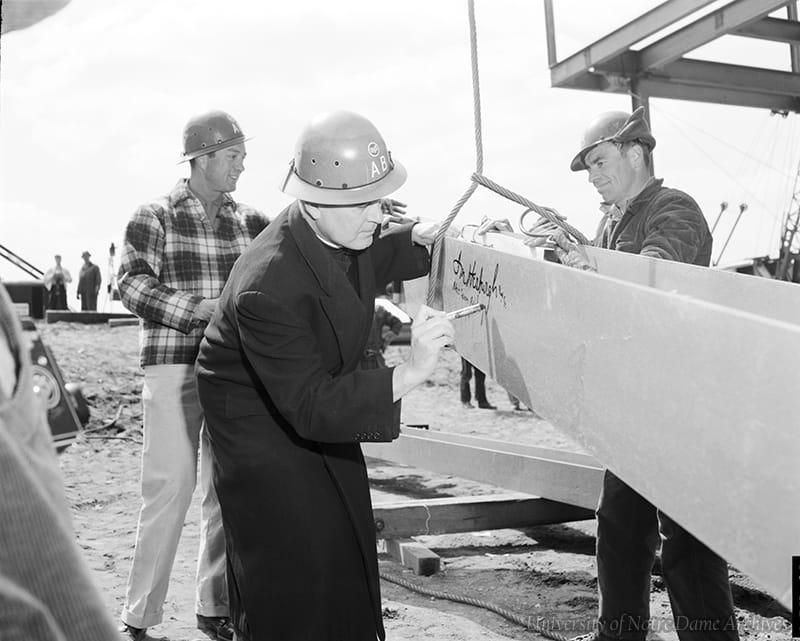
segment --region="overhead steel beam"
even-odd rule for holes
[[[777,18],[764,17],[760,20],[750,23],[739,28],[733,32],[735,35],[752,38],[792,44],[800,42],[800,24],[796,21]]]
[[[654,77],[645,77],[638,80],[637,91],[652,98],[664,98],[736,106],[783,111],[800,112],[800,98],[792,95],[763,94],[730,87],[725,88],[716,86],[708,87],[692,83],[682,83],[676,80],[667,80]],[[606,78],[599,74],[588,75],[574,80],[564,88],[622,94],[630,94],[630,86],[625,78]]]
[[[618,56],[637,43],[706,6],[716,0],[668,0],[638,18],[562,61],[551,66],[551,82],[553,86],[561,86],[578,76],[585,73],[595,66]]]
[[[796,73],[800,72],[800,47],[796,41],[790,44],[791,70]],[[786,5],[787,14],[788,20],[797,24],[799,15],[796,0]]]
[[[726,88],[785,96],[800,96],[800,74],[790,72],[697,60],[683,59],[670,63],[659,72],[644,76],[654,78],[662,78],[690,85],[695,84],[705,87]]]
[[[790,72],[698,60],[682,59],[669,64],[660,70],[635,77],[639,93],[647,93],[650,97],[686,100],[779,110],[800,111],[800,74]],[[592,73],[575,78],[566,86],[570,88],[630,94],[631,80],[624,75],[635,59],[635,53],[630,51],[627,56],[628,64],[622,65],[619,60],[613,61]]]
[[[751,22],[767,16],[771,12],[786,5],[786,0],[739,0],[721,8],[670,35],[639,51],[640,69],[644,71],[661,67],[680,58],[686,53],[706,44]]]
[[[692,101],[726,105],[783,111],[788,111],[800,113],[800,101],[796,97],[740,91],[732,88],[706,87],[693,84],[685,84],[673,81],[642,79],[639,86],[648,92],[651,98],[662,98]]]
[[[670,64],[659,73],[646,74],[639,81],[640,87],[654,97],[696,101],[759,108],[800,112],[800,75],[795,73],[720,63],[684,59]]]

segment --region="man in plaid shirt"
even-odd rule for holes
[[[152,639],[145,630],[163,620],[163,606],[178,542],[196,482],[199,450],[202,494],[200,545],[197,573],[196,606],[198,628],[212,639],[230,641],[234,635],[229,620],[224,535],[218,501],[213,487],[210,451],[196,389],[194,363],[202,336],[233,265],[246,246],[269,222],[262,213],[236,202],[230,197],[244,168],[245,138],[235,119],[222,111],[213,111],[191,119],[184,129],[184,160],[190,161],[191,178],[180,180],[168,195],[139,207],[127,225],[118,281],[123,304],[141,319],[141,364],[145,373],[143,389],[144,435],[141,475],[142,500],[135,549],[122,616],[124,638],[136,641]]]

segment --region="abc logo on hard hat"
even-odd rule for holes
[[[295,153],[286,176],[281,187],[282,191],[301,200],[317,204],[342,205],[360,204],[377,200],[388,195],[404,184],[407,176],[405,168],[392,158],[383,138],[372,122],[359,114],[347,111],[337,111],[316,116],[302,132],[296,144]]]

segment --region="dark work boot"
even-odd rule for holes
[[[197,628],[207,636],[214,641],[233,641],[234,635],[234,630],[231,622],[228,617],[209,617],[197,614]]]

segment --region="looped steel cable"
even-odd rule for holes
[[[512,191],[506,189],[483,176],[483,152],[477,41],[477,32],[475,16],[474,0],[469,0],[468,5],[473,92],[474,125],[476,153],[476,171],[472,174],[470,185],[454,206],[438,230],[433,243],[431,255],[431,270],[428,284],[427,305],[432,306],[436,304],[442,245],[445,234],[463,206],[469,199],[479,184],[509,199],[537,212],[541,216],[561,228],[579,243],[585,244],[589,242],[581,232],[565,222],[565,218],[551,208],[540,206]]]
[[[538,624],[529,616],[524,616],[486,601],[478,599],[437,590],[418,585],[402,578],[393,576],[385,572],[379,572],[380,578],[420,594],[432,597],[482,608],[495,613],[510,621],[549,639],[556,641],[568,641],[568,637],[548,629]]]
[[[541,206],[479,174],[476,173],[472,175],[472,180],[508,199],[518,203],[535,212],[540,216],[559,227],[569,234],[574,239],[581,244],[589,244],[588,239],[578,230],[566,222],[565,217],[560,214],[553,208]]]

